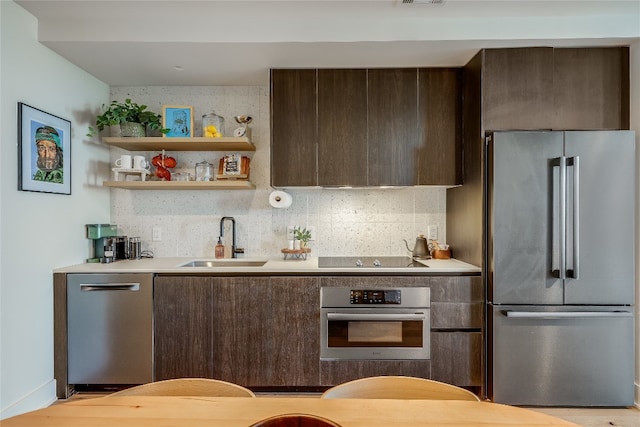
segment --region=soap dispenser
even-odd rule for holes
[[[219,236],[218,242],[215,248],[215,257],[216,259],[220,258],[224,258],[224,254],[225,250],[224,246],[221,240],[221,236]]]

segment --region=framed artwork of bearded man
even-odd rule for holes
[[[22,103],[18,103],[18,190],[25,191],[44,192],[71,195],[71,125],[69,121]]]

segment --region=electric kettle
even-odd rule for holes
[[[403,239],[408,250],[412,253],[412,257],[420,259],[427,259],[431,257],[429,252],[427,240],[422,233],[416,239],[415,245],[413,250],[409,249],[407,241]]]

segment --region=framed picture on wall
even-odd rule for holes
[[[71,195],[71,122],[20,102],[18,102],[18,190]]]
[[[194,122],[193,115],[193,107],[189,106],[183,106],[163,105],[162,110],[162,114],[163,128],[168,128],[170,131],[162,136],[167,137],[193,137],[193,131]]]

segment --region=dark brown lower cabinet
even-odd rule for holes
[[[211,280],[197,277],[156,277],[154,281],[154,380],[160,380],[183,377],[200,377],[211,378],[214,374],[212,333],[213,329],[213,296]]]
[[[214,356],[214,377],[252,387],[317,386],[319,374],[319,287],[315,278],[283,277],[235,277],[231,278],[216,278],[213,286],[214,296],[213,336]]]
[[[403,375],[430,378],[466,387],[480,387],[482,383],[481,371],[482,351],[482,281],[480,276],[417,277],[325,276],[321,277],[267,276],[161,276],[155,277],[154,294],[155,380],[183,377],[202,377],[215,378],[257,388],[302,388],[325,387],[362,377],[380,375]],[[431,360],[320,360],[320,286],[344,286],[358,288],[376,288],[426,286],[431,288]]]
[[[449,332],[431,332],[431,379],[461,386],[482,386],[482,376],[481,363],[482,357],[482,332],[457,331]]]
[[[278,277],[200,277],[162,276],[156,278],[154,293],[155,329],[155,380],[183,377],[200,377],[215,378],[253,387],[304,386],[317,386],[319,381],[319,286],[316,278]]]

